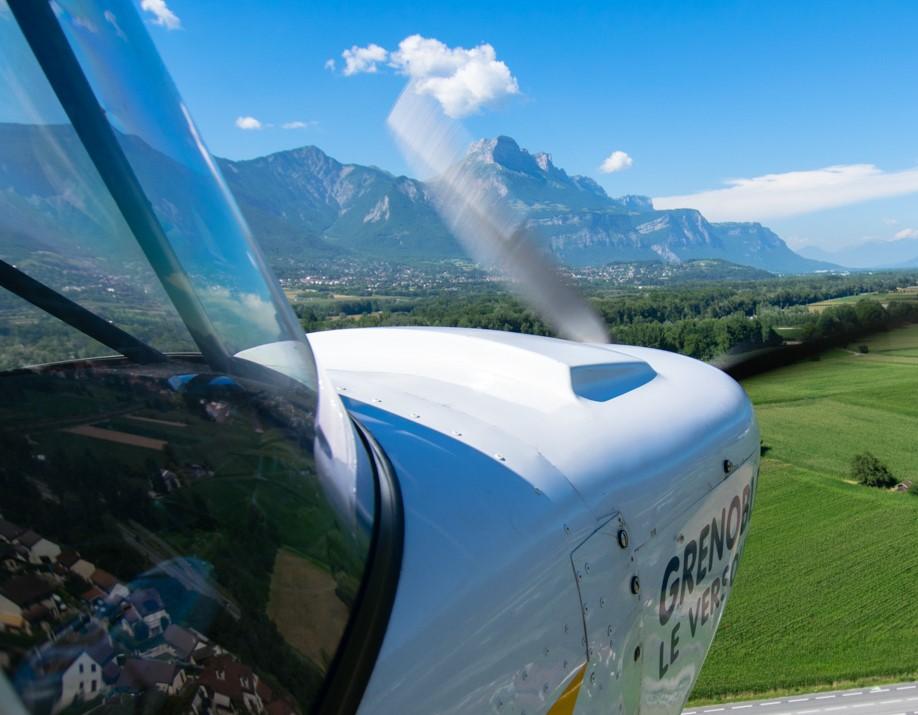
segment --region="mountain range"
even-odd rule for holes
[[[637,261],[678,262],[695,259],[717,259],[777,273],[800,273],[832,268],[832,264],[795,254],[775,233],[758,223],[711,223],[693,209],[656,210],[649,198],[638,196],[611,197],[591,178],[567,174],[545,153],[531,153],[504,136],[474,142],[462,160],[467,168],[526,220],[535,241],[563,263],[578,267]],[[240,207],[270,261],[340,256],[403,261],[461,257],[465,254],[439,218],[429,184],[375,167],[340,163],[312,145],[245,161],[217,160]],[[66,178],[95,174],[71,127],[0,124],[0,211],[7,245],[42,245],[88,256],[106,256],[124,227],[110,199],[94,195],[91,181]],[[183,167],[133,136],[119,137],[137,172],[145,176],[160,214],[171,217],[168,230],[191,231],[198,212],[194,197],[175,178]]]
[[[673,262],[710,257],[779,273],[798,273],[834,268],[830,263],[798,256],[775,233],[758,223],[710,223],[694,209],[656,210],[650,198],[639,196],[610,197],[592,178],[568,174],[553,163],[549,153],[530,153],[507,136],[474,142],[463,160],[475,175],[525,217],[535,240],[561,262],[573,266],[593,266],[616,262],[647,260]],[[436,214],[430,187],[423,182],[372,167],[337,162],[312,145],[246,161],[219,160],[223,173],[247,219],[269,254],[297,255],[304,251],[347,252],[378,258],[398,259],[455,257],[465,255]]]

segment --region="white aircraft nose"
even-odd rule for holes
[[[318,361],[347,404],[385,449],[400,480],[406,511],[404,564],[390,628],[361,712],[464,713],[677,712],[701,667],[735,575],[753,497],[759,442],[754,415],[742,389],[728,376],[700,362],[661,351],[583,344],[505,333],[448,329],[373,329],[322,333],[309,336]]]

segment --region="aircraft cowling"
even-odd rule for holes
[[[336,331],[309,335],[320,369],[392,461],[405,504],[405,543],[399,584],[387,634],[359,712],[444,713],[679,713],[701,668],[735,578],[753,504],[759,457],[759,435],[753,411],[742,389],[721,371],[686,357],[651,349],[571,343],[547,338],[465,329],[395,328]]]

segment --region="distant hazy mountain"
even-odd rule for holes
[[[809,258],[826,261],[853,268],[883,268],[912,267],[918,264],[918,238],[905,238],[892,241],[872,241],[853,247],[830,252],[816,247],[807,247],[800,249],[799,253]]]
[[[594,266],[613,262],[659,260],[673,263],[695,259],[717,259],[779,273],[797,273],[829,268],[830,264],[798,256],[771,230],[754,223],[712,224],[693,209],[656,211],[649,198],[637,196],[612,198],[591,178],[570,175],[554,165],[548,153],[531,154],[507,136],[473,143],[463,161],[471,171],[525,216],[538,242],[561,261],[574,266]],[[463,252],[441,222],[433,206],[429,187],[418,180],[391,174],[379,168],[339,163],[315,147],[304,147],[246,161],[218,160],[229,185],[270,260],[318,255],[353,255],[373,259],[407,260],[462,256]],[[101,226],[92,207],[96,201],[81,184],[62,180],[69,162],[92,174],[69,126],[43,127],[0,125],[0,209],[6,231],[23,240],[78,242],[86,254],[98,253],[112,243],[111,236],[125,229],[109,201],[105,202],[107,217]],[[122,137],[122,144],[156,187],[155,204],[176,219],[170,229],[182,231],[182,223],[195,215],[188,203],[194,199],[165,179],[181,168],[134,137]],[[56,154],[41,137],[43,133],[55,134],[64,152]]]

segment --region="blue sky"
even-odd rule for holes
[[[918,2],[609,2],[581,3],[505,2],[413,3],[174,0],[143,0],[151,33],[214,154],[241,159],[313,143],[341,161],[377,165],[397,173],[409,172],[386,126],[386,117],[411,74],[418,80],[418,55],[398,54],[400,42],[415,34],[437,42],[459,65],[485,43],[494,50],[487,72],[499,64],[497,76],[483,77],[485,100],[454,108],[473,137],[509,134],[531,151],[548,151],[562,169],[596,178],[612,195],[636,193],[659,197],[658,206],[690,205],[716,220],[761,220],[795,246],[813,244],[828,248],[918,234],[918,99],[914,82],[918,74]],[[375,46],[368,54],[381,59],[346,77],[343,50]],[[626,153],[631,165],[619,155],[621,170],[603,174],[599,167],[614,150]],[[261,129],[240,129],[235,122],[242,116],[259,120]]]

